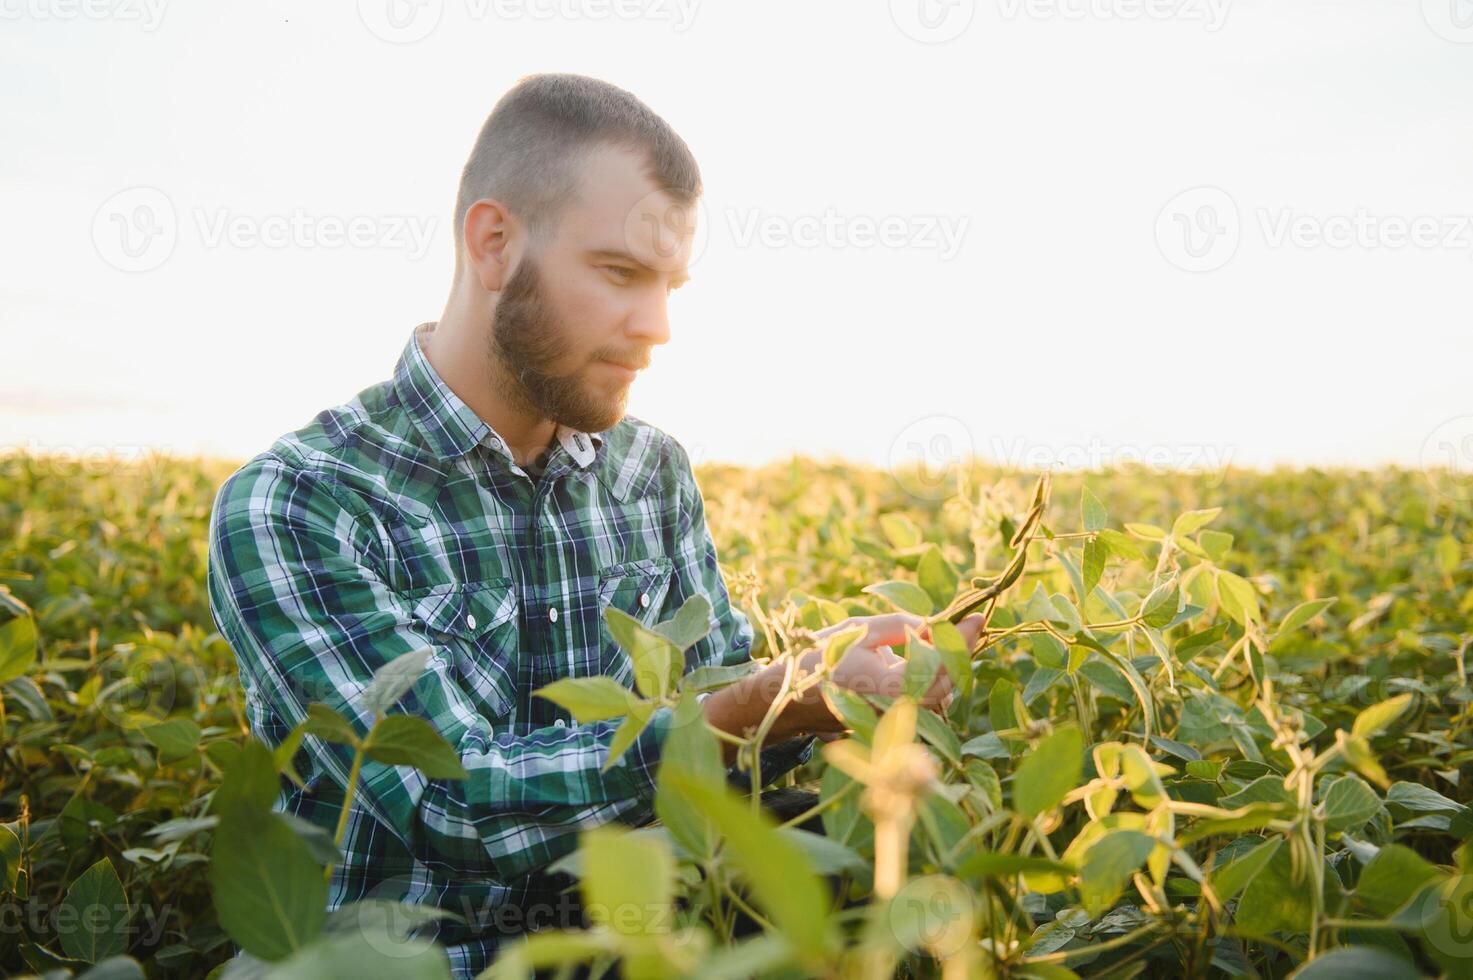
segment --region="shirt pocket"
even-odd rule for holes
[[[600,672],[631,688],[634,684],[633,666],[628,654],[619,647],[610,631],[605,618],[606,609],[617,609],[650,628],[659,620],[670,587],[674,561],[664,556],[654,556],[605,566],[599,573],[597,598],[599,618],[600,654]]]
[[[405,597],[412,605],[413,614],[444,653],[454,677],[471,698],[478,713],[490,720],[504,720],[513,712],[518,696],[519,636],[517,627],[518,597],[513,581],[509,577],[475,584],[438,585],[416,590]]]

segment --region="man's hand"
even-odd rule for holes
[[[868,632],[851,646],[829,676],[833,682],[860,695],[897,696],[902,690],[906,661],[893,652],[892,645],[905,643],[907,629],[915,630],[922,639],[929,639],[929,629],[922,618],[905,612],[885,615],[853,618],[816,633],[822,638],[864,624]],[[787,664],[777,663],[712,695],[704,704],[707,720],[716,728],[744,737],[759,725],[780,690]],[[830,710],[816,687],[791,702],[778,719],[770,735],[776,741],[807,733],[832,734],[846,730],[843,724]],[[940,669],[921,703],[926,707],[943,712],[951,699],[951,681],[945,670]],[[821,663],[822,647],[802,655],[795,673],[795,682],[817,670]],[[982,629],[982,616],[972,614],[957,625],[970,647],[977,641]],[[724,749],[729,761],[734,752],[728,744]]]
[[[929,640],[929,629],[920,617],[905,612],[879,616],[852,618],[816,633],[821,639],[863,624],[869,631],[851,646],[829,675],[833,683],[860,695],[896,696],[901,693],[907,661],[894,653],[892,646],[906,642],[906,630],[913,630],[924,640]],[[846,727],[829,709],[818,689],[814,688],[804,693],[785,714],[794,714],[791,722],[801,731],[816,733],[842,732]],[[921,701],[921,706],[943,713],[950,705],[953,696],[951,679],[943,668],[937,674]],[[979,614],[961,620],[958,627],[969,646],[976,644],[984,621]],[[804,675],[818,669],[824,651],[820,648],[804,655],[800,661],[800,670]]]

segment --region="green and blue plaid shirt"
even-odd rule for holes
[[[686,668],[748,661],[753,637],[749,622],[730,602],[687,453],[673,438],[630,416],[597,435],[561,428],[540,478],[529,477],[497,434],[445,385],[423,354],[417,334],[408,343],[391,379],[320,415],[233,474],[218,493],[211,524],[208,587],[214,620],[237,655],[252,733],[274,747],[305,717],[308,703],[324,702],[366,729],[373,722],[357,702],[375,669],[406,651],[432,647],[428,670],[394,710],[424,716],[458,752],[470,780],[430,780],[412,768],[366,762],[347,827],[343,862],[333,871],[330,908],[369,896],[434,905],[466,917],[473,925],[441,931],[459,976],[487,966],[499,941],[541,916],[547,925],[576,926],[556,915],[566,902],[539,869],[574,849],[579,831],[609,822],[644,823],[652,817],[655,773],[670,719],[664,708],[616,765],[600,773],[617,721],[577,724],[558,706],[531,693],[560,678],[608,675],[632,687],[631,663],[609,635],[602,611],[612,605],[652,625],[698,593],[712,604],[714,630],[688,652]],[[336,825],[352,750],[308,736],[294,760],[306,788],[284,784],[277,807],[328,829]],[[767,777],[806,758],[811,739],[763,765]]]

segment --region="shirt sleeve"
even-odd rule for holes
[[[650,819],[660,747],[671,723],[669,709],[661,708],[615,766],[602,773],[618,721],[541,728],[520,736],[494,731],[450,670],[449,654],[376,570],[386,566],[378,535],[339,495],[347,492],[270,454],[255,460],[231,477],[219,492],[211,522],[207,587],[217,626],[237,655],[249,703],[288,728],[304,720],[308,702],[322,702],[349,718],[361,737],[374,720],[358,703],[375,670],[402,654],[429,646],[434,652],[422,677],[390,711],[421,716],[453,747],[471,778],[464,780],[429,779],[413,768],[365,761],[354,801],[397,836],[418,861],[458,876],[483,874],[506,882],[538,869],[574,849],[580,830],[612,822],[640,823]],[[316,771],[344,790],[353,749],[308,736],[302,744]]]
[[[685,449],[674,442],[674,462],[679,484],[679,516],[672,585],[665,615],[670,615],[690,596],[701,593],[711,603],[713,622],[712,631],[687,652],[687,667],[736,665],[750,661],[754,632],[747,616],[732,604],[718,560],[717,550],[705,518],[704,501]],[[807,736],[769,745],[760,754],[761,782],[765,784],[808,762],[816,739]],[[732,766],[727,772],[732,785],[744,789],[749,785],[749,775]]]

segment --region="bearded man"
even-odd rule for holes
[[[526,77],[498,101],[463,168],[455,214],[457,265],[440,319],[414,328],[391,377],[292,432],[231,476],[219,493],[211,521],[208,588],[215,621],[237,655],[251,733],[275,747],[318,701],[343,713],[363,735],[374,720],[358,701],[375,670],[406,651],[432,649],[425,673],[393,710],[425,717],[455,750],[470,779],[429,779],[413,768],[367,761],[362,768],[330,888],[330,908],[370,896],[440,906],[467,920],[439,928],[457,976],[474,976],[509,935],[540,926],[568,927],[557,881],[543,869],[576,847],[579,831],[609,823],[640,824],[652,819],[656,771],[672,720],[663,708],[616,763],[603,772],[617,722],[578,723],[559,706],[532,693],[558,679],[606,675],[632,687],[632,664],[610,635],[603,613],[613,607],[653,625],[697,595],[710,602],[713,630],[687,652],[685,669],[750,661],[752,627],[729,599],[687,452],[674,438],[624,412],[630,385],[670,336],[667,296],[686,281],[701,181],[696,162],[683,140],[639,99],[614,85],[572,74]],[[308,735],[293,760],[304,785],[282,782],[276,808],[334,831],[349,777],[352,750]],[[877,616],[834,671],[835,682],[866,692],[898,693],[904,663],[890,650],[919,619]],[[707,723],[728,733],[748,733],[764,718],[781,684],[783,664],[770,664],[702,701]],[[805,760],[814,734],[842,730],[820,697],[813,694],[783,710],[773,731],[762,774],[768,780]],[[944,671],[929,696],[947,697]]]

